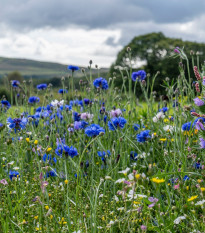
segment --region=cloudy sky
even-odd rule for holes
[[[104,1],[96,0],[0,0],[0,56],[34,59],[44,61],[53,61],[65,64],[87,65],[90,59],[101,67],[109,67],[115,59],[118,52],[125,45],[135,36],[152,32],[162,32],[167,36],[175,37],[193,41],[205,42],[205,0],[102,0]]]

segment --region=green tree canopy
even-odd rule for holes
[[[198,52],[200,55],[200,64],[205,60],[205,43],[200,43],[185,41],[178,39],[170,38],[165,36],[160,32],[158,33],[153,33],[140,36],[133,38],[133,40],[120,51],[114,64],[111,66],[109,75],[113,77],[113,72],[116,72],[117,80],[117,85],[122,85],[122,79],[118,77],[120,76],[119,73],[115,68],[117,66],[126,67],[130,67],[130,62],[128,58],[128,54],[127,49],[129,47],[131,48],[132,60],[131,60],[133,71],[136,71],[143,68],[146,72],[151,74],[151,77],[156,74],[157,71],[160,71],[160,74],[156,80],[155,88],[159,93],[163,91],[160,85],[167,76],[171,79],[176,79],[179,74],[178,67],[179,59],[174,59],[170,57],[176,47],[184,48],[185,53],[186,53],[189,60],[190,67],[191,73],[191,77],[193,77],[192,64],[191,58],[190,51]]]

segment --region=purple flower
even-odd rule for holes
[[[200,107],[201,106],[203,106],[205,104],[204,101],[198,98],[195,98],[194,101],[195,104]]]
[[[205,80],[204,78],[202,83],[205,87]]]
[[[8,181],[7,183],[6,179],[2,179],[1,181],[0,179],[0,183],[4,185],[8,185]]]
[[[179,47],[176,47],[174,50],[174,52],[180,54],[180,52],[179,49],[178,51]]]
[[[200,145],[202,149],[205,149],[205,140],[203,138],[199,138],[200,142]]]
[[[142,231],[143,229],[143,231],[147,229],[148,228],[144,225],[141,225],[140,227]]]
[[[158,199],[156,198],[150,197],[149,196],[148,200],[153,203],[149,205],[148,208],[151,208],[155,206],[155,205],[158,201]]]
[[[197,130],[205,130],[204,126],[201,121],[197,121],[195,127]]]

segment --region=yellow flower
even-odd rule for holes
[[[33,216],[35,217],[33,218],[37,220],[38,218],[38,216]]]
[[[204,180],[198,179],[197,182],[200,183]]]
[[[198,195],[190,197],[187,201],[189,202],[194,200],[199,196]]]
[[[205,191],[205,187],[202,187],[200,188],[203,193]]]
[[[197,128],[196,130],[195,128],[194,133],[197,134],[198,132]]]
[[[64,184],[68,184],[68,180],[63,181],[66,183]]]
[[[50,148],[47,148],[46,152],[49,152],[53,149],[49,147]]]
[[[38,140],[35,140],[34,143],[36,146],[38,144]]]
[[[163,179],[156,178],[152,178],[151,181],[153,181],[153,182],[158,184],[166,182],[165,181],[165,179],[161,178]]]
[[[154,136],[158,135],[156,134],[158,133],[154,133]]]
[[[168,119],[164,119],[164,123],[168,123],[170,121]]]
[[[160,138],[160,141],[166,141],[168,139],[164,138]]]
[[[136,205],[140,204],[140,202],[136,201],[132,202]]]
[[[141,175],[140,174],[136,174],[135,177],[137,179],[139,179]]]
[[[52,220],[53,219],[53,215],[50,215],[50,219]]]
[[[51,194],[49,192],[48,196],[51,197]]]
[[[189,190],[189,186],[186,186],[186,189]]]
[[[48,210],[49,208],[49,206],[45,206],[45,209]]]
[[[26,138],[26,141],[29,142],[31,140],[28,138]]]

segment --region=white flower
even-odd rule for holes
[[[130,190],[127,196],[129,198],[131,199],[129,200],[141,198],[145,198],[148,196],[141,194],[137,194],[132,190]]]
[[[14,163],[14,161],[12,161],[7,164],[9,165],[13,165]]]
[[[19,167],[14,167],[13,170],[19,170]]]
[[[134,180],[134,176],[133,173],[130,173],[128,176],[129,180]]]
[[[123,183],[125,180],[125,178],[123,178],[116,180],[115,183]]]
[[[205,200],[201,200],[203,201],[198,201],[195,205],[195,206],[202,205],[205,203]]]
[[[181,216],[179,217],[174,220],[174,224],[178,224],[182,221],[181,220],[187,219],[186,218],[185,216]]]
[[[124,207],[121,207],[116,210],[120,211],[124,210]]]
[[[115,194],[114,198],[116,202],[119,202],[119,199]]]
[[[100,193],[99,198],[103,197],[103,194],[101,194]]]
[[[64,100],[59,101],[57,100],[53,100],[52,102],[51,100],[51,105],[54,107],[62,106],[64,104]]]
[[[107,180],[111,180],[112,178],[109,176],[105,176],[106,181]]]
[[[126,169],[118,172],[119,173],[123,173],[121,174],[127,175],[127,174],[130,170],[131,169],[127,167]]]
[[[162,128],[166,131],[168,131],[173,132],[174,128],[173,126],[167,125],[166,126]]]

